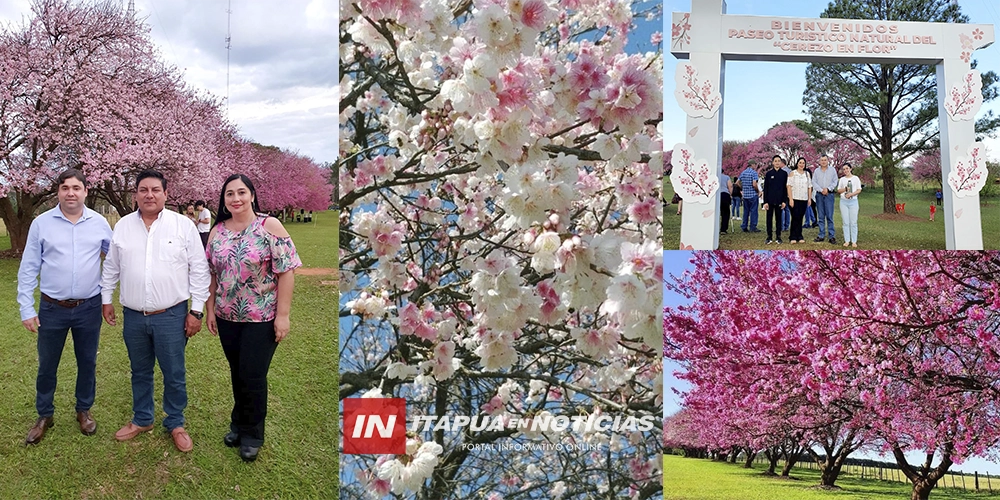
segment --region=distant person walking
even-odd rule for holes
[[[720,186],[719,193],[721,198],[720,203],[720,235],[726,235],[729,229],[730,219],[731,193],[733,189],[733,184],[730,177],[724,173],[720,175]]]
[[[209,233],[211,229],[211,214],[205,205],[205,201],[199,200],[195,202],[194,210],[197,215],[195,221],[198,232],[204,248],[207,247]]]
[[[850,163],[845,163],[842,168],[843,172],[843,176],[839,179],[837,191],[841,195],[840,208],[843,222],[844,236],[845,240],[844,247],[851,246],[857,249],[859,204],[857,198],[862,189],[860,179],[852,174],[852,167]]]
[[[761,231],[757,228],[758,220],[758,185],[759,177],[756,170],[757,164],[754,160],[748,162],[747,168],[739,175],[739,181],[742,187],[742,196],[744,213],[741,228],[743,232],[751,232],[756,233]]]
[[[810,196],[810,204],[806,207],[804,222],[803,228],[808,228],[817,227],[817,222],[815,210],[815,200],[813,196]],[[809,178],[810,188],[812,183],[812,171],[806,167],[805,172]],[[815,194],[814,190],[810,191]]]
[[[816,199],[817,221],[819,228],[818,236],[813,242],[821,242],[828,237],[831,244],[836,244],[834,223],[833,219],[835,194],[838,184],[838,176],[835,168],[829,166],[829,157],[822,155],[819,161],[819,168],[815,169],[812,178],[814,191]]]
[[[731,208],[732,206],[731,214],[732,218],[737,220],[741,218],[740,211],[743,203],[742,198],[742,185],[738,176],[734,181],[732,190],[731,191]]]
[[[197,224],[197,215],[195,211],[195,205],[192,203],[186,205],[186,208],[184,214],[188,219],[192,221],[192,223]]]
[[[764,244],[770,244],[774,242],[778,244],[784,243],[781,238],[782,224],[782,212],[787,205],[788,197],[787,184],[788,176],[783,167],[786,163],[778,154],[772,158],[772,168],[765,174],[764,179],[763,191],[764,209],[766,213],[766,224],[767,238]],[[776,228],[776,239],[772,238],[774,234]]]

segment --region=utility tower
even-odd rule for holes
[[[232,12],[231,7],[231,0],[229,0],[227,10],[227,34],[226,39],[227,61],[227,91],[226,95],[227,113],[227,118],[228,118],[230,95],[230,64],[231,42],[231,16]]]

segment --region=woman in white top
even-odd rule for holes
[[[800,157],[797,161],[795,170],[789,175],[787,184],[788,198],[790,201],[791,217],[789,238],[792,244],[801,243],[805,243],[802,233],[803,225],[803,220],[807,207],[811,205],[812,195],[812,184],[808,172],[806,172],[806,160]]]
[[[840,208],[843,224],[843,229],[845,240],[844,247],[851,246],[857,249],[858,221],[858,203],[857,196],[861,192],[862,188],[860,179],[852,174],[852,167],[850,163],[845,163],[842,167],[842,172],[843,176],[838,180],[837,192],[841,195]]]

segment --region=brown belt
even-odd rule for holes
[[[161,314],[176,306],[177,305],[174,305],[169,308],[165,309],[158,310],[152,311],[143,311],[131,309],[132,311],[143,314],[145,316],[149,316]]]
[[[57,300],[43,293],[41,295],[42,300],[67,308],[75,308],[90,299],[81,299],[61,300]]]

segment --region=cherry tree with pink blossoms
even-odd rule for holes
[[[489,416],[504,420],[575,416],[651,417],[655,428],[612,431],[420,430],[409,435],[405,455],[349,455],[342,460],[342,498],[461,498],[650,498],[661,492],[660,425],[662,373],[660,324],[662,135],[662,51],[657,33],[646,43],[650,52],[627,52],[635,23],[661,16],[661,5],[612,0],[498,0],[454,1],[369,0],[341,3],[341,131],[340,135],[341,397],[405,397],[409,416]],[[548,443],[566,446],[587,444],[592,451],[545,449],[490,450],[482,445]]]
[[[914,180],[920,182],[931,182],[943,187],[943,180],[941,168],[940,149],[937,148],[921,154],[914,161],[911,166],[911,175]]]
[[[183,83],[180,72],[162,62],[149,38],[149,27],[114,2],[55,0],[35,0],[23,24],[6,26],[0,36],[0,162],[0,214],[10,234],[13,251],[21,250],[36,209],[54,196],[50,180],[69,165],[82,169],[92,184],[94,198],[103,198],[121,211],[131,211],[131,199],[124,194],[135,171],[152,166],[195,181],[212,177],[218,163],[217,152],[228,127],[221,115],[218,100],[190,89]]]
[[[1000,356],[995,343],[1000,317],[1000,254],[993,252],[874,252],[702,253],[694,258],[695,271],[669,280],[674,293],[684,293],[691,304],[665,310],[666,355],[688,366],[686,374],[695,387],[687,396],[694,402],[714,401],[715,408],[744,408],[765,423],[779,416],[794,428],[809,428],[802,422],[836,422],[840,441],[864,442],[895,459],[901,471],[913,483],[912,499],[925,499],[951,466],[973,456],[997,457],[1000,432],[997,386],[1000,382]],[[911,464],[907,452],[921,453],[923,464]],[[807,446],[815,446],[817,436],[802,435]],[[740,406],[750,396],[757,406]]]

